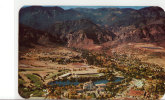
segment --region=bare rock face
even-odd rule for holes
[[[165,39],[165,18],[163,18],[156,20],[151,22],[151,21],[146,24],[146,25],[139,27],[135,27],[134,25],[123,27],[118,27],[112,28],[112,31],[116,36],[117,37],[115,41],[120,43],[125,42],[157,42],[164,41]]]
[[[92,39],[88,39],[86,35],[84,35],[86,34],[81,31],[78,32],[79,35],[75,36],[72,35],[74,34],[70,34],[69,33],[68,38],[67,46],[70,47],[84,48],[87,46],[93,45],[94,43]]]
[[[151,39],[150,40],[156,41],[165,40],[165,25],[163,24],[157,24],[153,25],[150,25],[144,28],[143,31],[144,31],[143,34],[145,32],[147,35],[146,38],[147,36]],[[147,33],[148,33],[149,34],[147,34]],[[152,37],[149,37],[150,36]]]
[[[107,31],[98,26],[89,20],[84,19],[80,19],[82,20],[69,21],[57,23],[54,24],[48,31],[50,34],[56,37],[59,37],[63,43],[66,43],[69,47],[74,45],[75,47],[77,44],[78,48],[81,43],[81,45],[84,44],[100,44],[108,41],[112,41],[115,37],[115,36],[116,35],[109,31]]]
[[[115,34],[114,34],[108,30],[103,29],[92,22],[88,20],[84,19],[80,19],[82,20],[69,21],[61,22],[56,23],[45,32],[41,31],[28,27],[23,27],[22,23],[21,25],[20,23],[20,43],[25,43],[25,42],[29,43],[40,44],[45,44],[45,45],[51,42],[62,44],[63,44],[69,47],[82,47],[82,48],[90,45],[99,44],[109,41],[111,41],[115,38]],[[28,31],[25,31],[26,30]]]
[[[151,25],[147,25],[143,27],[135,29],[136,30],[130,31],[130,32],[126,34],[122,34],[119,38],[118,41],[127,42],[156,42],[160,41],[165,40],[165,25],[163,24],[153,24]]]

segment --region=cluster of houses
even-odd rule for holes
[[[84,83],[82,88],[80,89],[81,88],[77,89],[76,88],[76,92],[78,95],[82,95],[82,94],[87,96],[88,95],[94,93],[96,96],[97,97],[101,95],[105,94],[105,90],[106,84],[102,83],[98,84],[95,84],[91,81]],[[68,92],[66,91],[64,94],[64,96],[68,96]]]
[[[96,94],[95,95],[96,98],[104,95],[108,93],[106,90],[106,84],[103,83],[95,84],[91,81],[89,81],[84,83],[83,82],[82,86],[78,86],[77,90],[76,88],[76,94],[74,95],[83,95],[88,96],[92,94]],[[141,99],[144,98],[149,98],[149,96],[150,94],[143,90],[135,89],[134,87],[138,88],[142,88],[144,85],[144,81],[145,81],[144,79],[140,80],[136,79],[133,79],[131,83],[132,87],[131,88],[127,90],[126,95],[124,92],[124,95],[117,96],[116,95],[114,100],[126,99],[124,98],[126,98],[131,100],[141,98]],[[69,95],[69,91],[73,91],[74,90],[70,89],[69,90],[64,92],[64,93],[61,97],[65,98],[69,97],[70,93]],[[70,73],[68,73],[61,76],[65,77],[72,74]],[[47,93],[44,95],[48,95],[49,91],[50,93],[51,91],[44,90],[46,91],[43,91]]]
[[[96,90],[98,92],[104,92],[105,90],[106,84],[103,83],[97,84],[94,85],[92,81],[90,81],[83,84],[83,90],[88,90],[89,91]]]

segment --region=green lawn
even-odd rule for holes
[[[54,73],[50,73],[46,78],[47,79],[49,79],[57,75],[59,72],[52,72]]]
[[[19,93],[22,97],[27,98],[29,98],[32,93],[34,97],[41,97],[44,93],[42,88],[43,84],[40,78],[41,77],[36,76],[38,75],[30,74],[26,74],[26,77],[31,80],[31,83],[35,85],[34,86],[30,88],[24,86],[25,82],[26,83],[24,80],[20,79],[18,80],[19,82]]]
[[[45,92],[42,91],[44,90],[35,90],[32,92],[34,98],[35,97],[41,97]]]
[[[18,84],[21,85],[25,84],[26,82],[22,79],[18,79]]]
[[[27,78],[30,79],[33,84],[37,87],[42,87],[43,86],[43,82],[41,81],[40,77],[36,76],[38,75],[30,74],[26,74]]]

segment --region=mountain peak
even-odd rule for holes
[[[26,7],[21,8],[20,12],[21,11],[33,11],[31,12],[38,10],[51,10],[64,11],[64,9],[60,7],[56,6],[51,7],[41,6],[30,6]]]
[[[155,6],[151,7],[146,7],[139,10],[142,11],[156,11],[156,12],[160,11],[164,12],[164,11],[161,7]]]

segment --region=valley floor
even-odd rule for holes
[[[117,100],[126,98],[134,100],[135,99],[156,99],[161,98],[165,91],[165,79],[164,63],[163,61],[165,57],[164,53],[165,49],[163,47],[159,47],[152,44],[136,43],[128,43],[130,44],[121,45],[116,48],[112,49],[113,56],[109,56],[105,54],[96,53],[96,52],[85,50],[73,48],[69,48],[61,46],[49,47],[37,46],[33,48],[26,50],[21,50],[19,53],[19,92],[22,97],[27,98],[34,98],[39,97],[51,99],[56,99],[60,98],[65,99],[65,98],[72,99],[91,99],[89,98],[105,99],[109,98]]]
[[[141,59],[142,62],[145,62],[153,64],[153,63],[158,65],[165,69],[165,48],[162,46],[160,46],[154,43],[129,43],[121,45],[120,45],[117,47],[112,49],[112,52],[115,52],[121,54],[132,55],[140,59]]]

